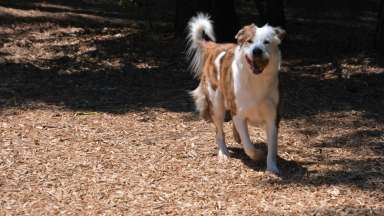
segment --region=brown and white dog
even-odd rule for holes
[[[216,142],[219,148],[218,159],[226,159],[230,155],[225,142],[223,128],[225,114],[226,110],[231,114],[233,122],[233,132],[235,140],[242,143],[246,154],[253,160],[261,160],[265,159],[264,153],[253,146],[248,133],[248,124],[265,126],[268,147],[267,162],[267,170],[278,175],[279,171],[276,160],[277,154],[277,137],[279,120],[278,111],[279,104],[278,73],[280,68],[281,58],[279,45],[286,33],[283,29],[266,25],[262,27],[258,27],[254,24],[243,27],[236,36],[237,44],[223,44],[215,43],[215,37],[212,23],[208,15],[199,14],[189,22],[189,43],[188,55],[191,59],[191,69],[196,77],[200,80],[199,86],[191,92],[197,109],[203,118],[213,122],[216,128]]]

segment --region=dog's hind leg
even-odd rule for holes
[[[240,144],[241,144],[241,139],[239,133],[236,128],[235,124],[233,122],[232,126],[233,136],[236,142]]]
[[[204,85],[205,84],[201,81],[196,89],[190,92],[190,94],[193,98],[195,103],[196,110],[197,110],[201,118],[205,119],[205,120],[209,121],[211,120],[209,103],[208,102],[208,97],[205,92]]]
[[[229,152],[225,142],[225,137],[223,127],[225,115],[224,98],[223,94],[221,93],[219,89],[217,89],[214,94],[212,102],[213,107],[212,118],[214,125],[215,123],[216,131],[216,142],[219,148],[218,156],[219,160],[224,160],[228,158],[229,156]]]

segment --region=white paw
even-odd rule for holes
[[[219,161],[224,161],[228,160],[229,156],[229,151],[227,150],[221,151],[223,150],[219,150],[218,155],[218,156]]]

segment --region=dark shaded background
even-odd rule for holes
[[[120,112],[147,106],[163,107],[176,111],[192,111],[193,107],[186,91],[192,89],[197,84],[188,73],[184,56],[185,45],[183,37],[176,37],[175,21],[176,11],[174,1],[134,1],[118,7],[105,1],[66,1],[3,1],[1,5],[4,12],[0,14],[0,26],[6,29],[15,29],[16,25],[29,27],[17,27],[14,33],[0,32],[0,46],[15,44],[14,49],[1,49],[0,54],[1,61],[0,100],[0,107],[35,106],[39,102],[63,106],[72,109]],[[290,1],[285,2],[285,24],[288,36],[282,47],[285,61],[281,76],[285,94],[291,99],[286,104],[286,116],[308,115],[329,110],[365,110],[367,115],[382,119],[383,92],[382,88],[383,78],[382,73],[373,73],[370,68],[379,64],[375,44],[379,1],[324,1],[320,2]],[[255,22],[259,25],[266,21],[261,17],[255,1],[235,1],[235,7],[239,25]],[[41,32],[51,26],[80,28],[79,32],[71,33],[62,32],[53,38],[41,39],[34,36],[35,32]],[[46,42],[47,56],[42,57],[32,56],[40,49],[33,44]],[[26,18],[13,9],[48,13]],[[80,40],[79,44],[51,45],[60,39],[71,41]],[[82,44],[94,48],[85,52],[80,52]],[[152,62],[150,66],[139,66],[144,62]],[[120,33],[122,37],[112,37]],[[120,63],[114,67],[114,62]]]

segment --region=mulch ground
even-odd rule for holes
[[[118,12],[103,11],[96,7],[65,3],[65,1],[35,1],[4,1],[0,7],[0,215],[272,215],[384,215],[384,69],[377,65],[370,43],[374,28],[374,19],[355,20],[357,26],[327,19],[310,22],[294,13],[288,16],[289,37],[283,47],[284,61],[281,76],[283,99],[283,116],[279,138],[279,164],[283,172],[279,178],[265,173],[265,164],[252,161],[246,157],[241,147],[233,140],[230,121],[225,124],[226,138],[232,157],[226,162],[218,162],[213,126],[197,117],[187,91],[197,86],[189,73],[183,56],[184,41],[173,37],[171,23],[154,23],[156,29],[151,29],[145,20],[138,20]],[[250,128],[252,139],[258,147],[265,148],[263,131],[257,128]]]

